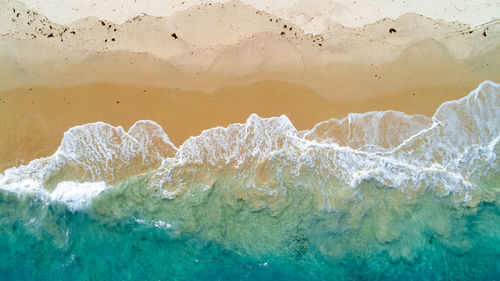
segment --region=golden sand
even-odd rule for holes
[[[158,121],[176,145],[206,129],[244,121],[252,112],[264,117],[286,114],[298,129],[309,129],[318,122],[334,117],[341,118],[352,112],[364,112],[378,110],[394,110],[431,116],[441,103],[464,96],[485,80],[499,81],[500,75],[500,22],[495,21],[476,27],[454,22],[450,23],[413,14],[404,15],[394,20],[386,19],[358,28],[349,28],[336,24],[329,25],[324,34],[308,34],[292,23],[235,1],[231,4],[194,7],[167,17],[140,16],[119,25],[93,18],[82,19],[66,26],[54,23],[42,15],[29,10],[20,2],[9,0],[9,5],[0,8],[4,16],[0,21],[0,170],[52,154],[60,143],[64,132],[74,126],[91,122],[102,121],[127,129],[139,119]],[[202,27],[211,26],[209,33]]]
[[[0,170],[24,163],[34,159],[52,154],[58,147],[65,131],[74,126],[91,122],[102,121],[127,129],[138,120],[153,120],[161,125],[177,147],[190,136],[198,135],[202,130],[218,126],[226,126],[232,123],[245,121],[252,112],[264,117],[278,116],[285,113],[299,130],[313,127],[318,122],[334,117],[341,118],[352,112],[361,112],[392,109],[412,113],[421,113],[431,116],[440,104],[445,101],[462,97],[477,86],[458,88],[451,85],[426,89],[408,89],[403,92],[389,93],[383,97],[367,98],[354,102],[328,101],[306,87],[285,82],[271,81],[264,81],[242,86],[223,88],[212,94],[193,91],[178,91],[174,89],[130,86],[111,84],[94,84],[63,88],[24,88],[1,93],[0,110],[2,117],[0,121],[0,130],[2,134],[0,141]],[[342,96],[342,91],[338,88],[337,93]]]

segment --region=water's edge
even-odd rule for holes
[[[260,280],[268,278],[288,280],[363,280],[367,279],[456,280],[498,280],[500,272],[496,262],[500,254],[500,85],[486,81],[463,99],[444,103],[432,118],[391,111],[349,115],[345,118],[327,120],[306,131],[297,131],[287,117],[261,118],[254,114],[244,123],[210,129],[175,148],[162,128],[152,121],[139,121],[128,131],[100,122],[75,127],[67,131],[58,150],[54,155],[6,170],[0,177],[0,274],[6,280],[91,280],[95,279],[160,280]]]

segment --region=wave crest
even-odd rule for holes
[[[3,181],[8,183],[30,179],[41,182],[47,189],[53,189],[58,183],[63,181],[96,182],[103,181],[109,184],[117,183],[130,177],[158,167],[163,159],[174,156],[177,149],[170,141],[167,135],[157,123],[150,121],[139,121],[126,132],[120,127],[114,127],[108,124],[100,122],[73,127],[65,133],[62,142],[55,154],[48,157],[34,160],[27,165],[6,170]]]
[[[60,182],[67,181],[119,183],[135,175],[149,173],[150,186],[162,190],[167,197],[173,198],[187,191],[208,190],[220,179],[229,179],[231,187],[228,193],[237,198],[247,199],[261,206],[278,206],[293,188],[316,194],[321,206],[338,206],[340,200],[353,199],[363,182],[374,181],[381,185],[397,189],[410,198],[429,189],[440,195],[453,195],[462,201],[481,197],[477,187],[485,176],[498,173],[500,168],[498,164],[500,131],[500,85],[487,81],[461,100],[444,103],[432,118],[392,111],[351,114],[343,119],[333,119],[319,123],[313,129],[299,132],[286,116],[265,118],[252,114],[244,124],[238,124],[206,130],[198,136],[189,138],[177,149],[159,125],[151,121],[139,121],[127,131],[101,122],[75,127],[66,132],[58,151],[52,156],[32,161],[29,165],[8,169],[1,177],[2,186],[28,179],[40,182],[47,189],[52,189]]]
[[[410,137],[432,125],[432,120],[424,115],[408,115],[402,112],[390,111],[384,111],[382,112],[370,112],[362,114],[356,113],[352,113],[342,119],[332,119],[318,123],[313,129],[305,131],[303,137],[308,140],[329,144],[337,144],[341,146],[346,146],[358,150],[373,152],[383,151],[397,146]]]

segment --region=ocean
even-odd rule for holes
[[[464,98],[442,104],[432,118],[392,111],[349,114],[346,118],[323,121],[310,130],[298,131],[286,116],[267,118],[251,115],[245,123],[210,129],[188,139],[179,147],[173,145],[165,131],[153,121],[139,121],[127,131],[102,122],[73,127],[65,133],[58,150],[51,156],[34,160],[28,164],[7,169],[0,176],[0,280],[500,280],[500,85],[486,81]]]

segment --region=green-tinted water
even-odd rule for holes
[[[72,212],[62,203],[47,203],[38,196],[21,196],[6,192],[0,192],[0,275],[3,280],[339,280],[499,280],[500,234],[500,205],[497,199],[471,207],[457,203],[450,198],[426,194],[415,201],[393,203],[398,192],[389,189],[377,191],[376,196],[363,204],[361,216],[347,211],[322,210],[312,206],[313,197],[293,191],[279,211],[270,212],[268,208],[257,210],[243,201],[228,201],[225,197],[227,183],[216,183],[210,190],[196,196],[188,195],[171,200],[162,197],[148,187],[145,179],[138,177],[102,194],[86,209]]]
[[[252,114],[245,124],[233,124],[226,128],[214,128],[188,140],[177,149],[159,125],[149,121],[139,121],[128,131],[101,122],[75,127],[66,132],[58,151],[50,157],[34,160],[28,165],[9,169],[0,174],[0,280],[415,280],[500,280],[500,85],[485,81],[474,92],[459,100],[443,104],[432,118],[392,112],[376,112],[353,115],[341,120],[331,119],[310,130],[298,132],[286,116],[264,119]]]

